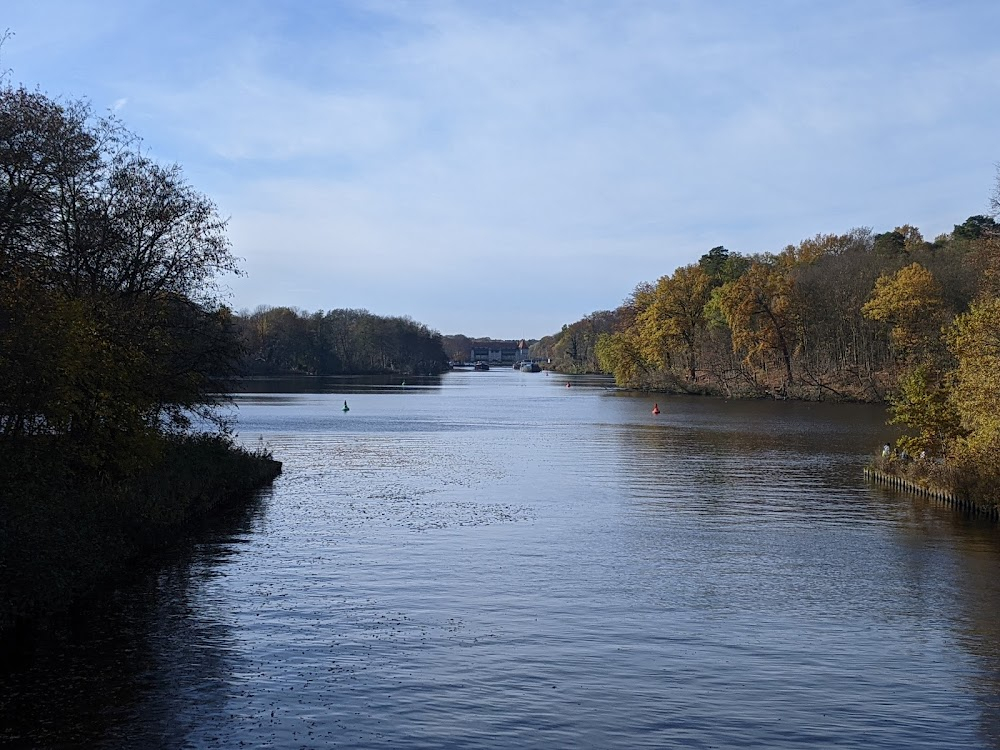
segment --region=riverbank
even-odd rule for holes
[[[620,389],[660,395],[687,395],[746,400],[768,400],[817,402],[885,404],[892,385],[887,379],[841,382],[831,378],[802,379],[790,385],[778,379],[755,377],[745,370],[735,370],[722,375],[701,375],[696,382],[692,382],[669,370],[654,370],[635,374],[632,378],[624,382],[616,380],[616,384]],[[614,377],[613,373],[570,371],[553,366],[546,369],[553,373],[567,375],[603,375]]]
[[[902,462],[894,458],[890,459],[879,457],[871,465],[864,468],[864,476],[870,482],[925,497],[931,498],[962,511],[987,518],[994,521],[1000,521],[1000,508],[996,501],[981,497],[965,488],[957,487],[955,482],[942,479],[943,467],[926,467],[915,461]]]
[[[246,500],[280,474],[282,465],[265,450],[248,451],[222,436],[197,435],[160,438],[156,459],[139,472],[111,479],[99,472],[81,470],[40,445],[22,447],[17,457],[6,456],[5,486],[0,492],[0,634],[17,624],[65,610],[138,559],[173,542],[181,534],[222,509]]]

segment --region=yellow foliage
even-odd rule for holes
[[[904,248],[907,253],[911,253],[918,249],[923,245],[925,241],[922,234],[918,228],[908,224],[901,225],[893,230],[904,238]]]
[[[961,423],[967,434],[956,446],[957,452],[978,456],[980,461],[988,463],[1000,471],[1000,345],[1000,299],[995,298],[974,304],[967,313],[957,318],[947,334],[949,347],[957,359],[951,391],[951,400],[961,419]]]
[[[892,423],[905,425],[915,431],[915,435],[903,436],[898,444],[909,453],[915,456],[923,452],[933,456],[942,455],[949,444],[961,431],[958,416],[950,397],[950,392],[938,373],[925,365],[920,365],[901,378],[898,393],[891,399]]]
[[[694,378],[694,364],[695,350],[699,337],[705,326],[704,310],[712,291],[712,279],[698,264],[677,268],[672,276],[664,276],[659,279],[650,304],[638,317],[642,352],[648,361],[668,365],[670,350],[679,349],[683,351],[690,379]]]
[[[639,375],[647,370],[641,351],[641,347],[634,327],[621,332],[610,334],[602,334],[598,339],[595,350],[601,369],[614,374],[616,382],[619,386],[628,386],[636,384]]]
[[[792,381],[791,352],[796,318],[793,297],[793,283],[791,278],[779,268],[755,262],[744,275],[722,287],[718,298],[719,304],[731,329],[734,352],[745,352],[745,360],[749,363],[755,358],[771,352],[780,354],[785,368],[786,382]]]
[[[828,254],[838,252],[844,241],[843,237],[831,234],[818,234],[813,237],[802,240],[798,245],[788,245],[778,257],[779,262],[786,271],[797,265],[811,264]]]
[[[913,263],[890,276],[884,275],[878,278],[871,296],[862,309],[867,318],[890,324],[893,342],[903,354],[913,357],[920,355],[926,356],[940,337],[940,332],[944,319],[944,304],[940,286],[931,272],[918,263]]]

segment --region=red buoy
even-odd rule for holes
[[[654,406],[652,410],[652,414],[656,415],[660,414],[660,410],[659,409],[658,404],[654,403]]]

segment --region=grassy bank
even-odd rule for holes
[[[243,501],[278,475],[282,466],[264,451],[247,451],[223,436],[160,437],[152,458],[136,469],[113,477],[76,463],[56,445],[38,441],[7,452],[3,461],[5,483],[0,492],[0,633],[17,623],[64,610],[141,556],[168,544],[187,529],[226,506]]]

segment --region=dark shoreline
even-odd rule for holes
[[[220,436],[192,436],[168,441],[162,459],[146,471],[114,483],[93,475],[80,478],[54,461],[50,467],[38,462],[5,488],[0,525],[0,634],[5,642],[18,640],[15,632],[28,630],[48,617],[64,613],[95,592],[113,583],[147,558],[178,543],[199,528],[212,523],[216,517],[252,503],[255,497],[281,473],[281,463],[263,451],[252,452]]]

